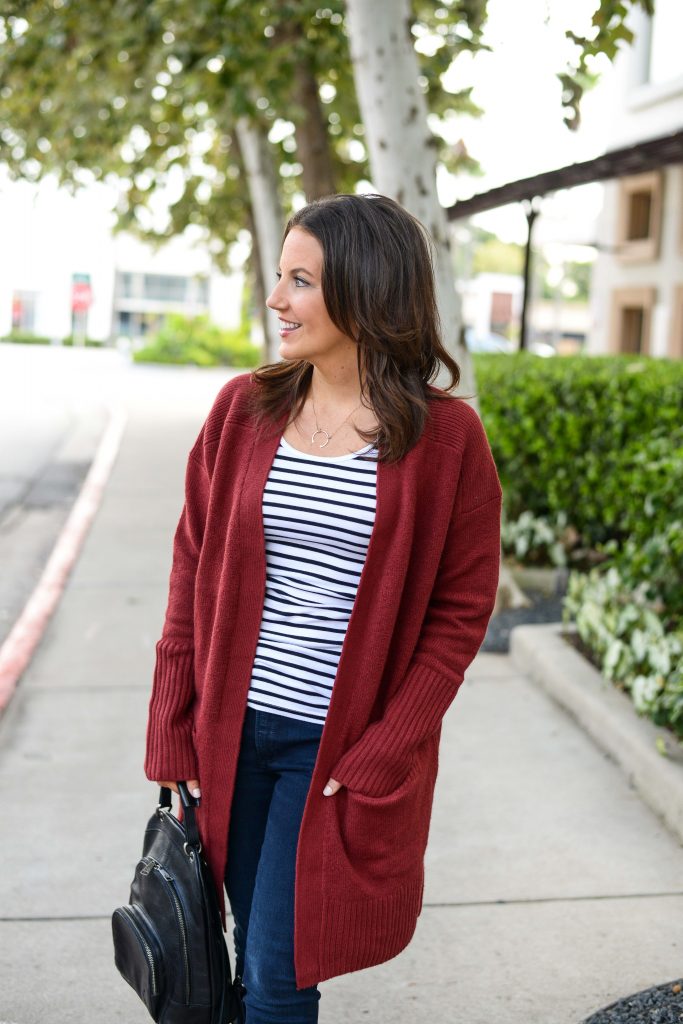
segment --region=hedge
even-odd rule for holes
[[[512,356],[478,356],[475,363],[481,411],[504,488],[503,545],[522,561],[564,564],[568,556],[585,569],[593,559],[602,563],[586,572],[572,571],[564,604],[564,621],[571,620],[605,676],[630,694],[636,708],[683,739],[683,364],[635,357],[577,357],[541,361],[523,353]]]
[[[511,355],[479,355],[475,360],[479,402],[504,487],[506,516],[515,521],[524,511],[553,521],[562,512],[590,547],[612,539],[645,538],[683,515],[683,363],[634,357],[571,357],[541,360],[524,352]]]

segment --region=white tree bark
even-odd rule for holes
[[[474,377],[469,352],[460,342],[461,317],[459,295],[455,292],[446,213],[439,203],[436,188],[436,155],[432,137],[427,124],[427,105],[418,83],[419,68],[411,31],[410,0],[347,0],[347,25],[358,100],[363,120],[373,182],[378,191],[395,199],[426,226],[434,240],[437,298],[442,324],[444,345],[462,369],[460,391],[467,395],[475,394]]]
[[[258,245],[263,283],[267,293],[274,287],[280,258],[282,232],[284,227],[284,219],[278,196],[277,178],[266,134],[260,126],[248,117],[242,116],[236,120],[236,131],[246,171],[254,221],[258,235]],[[267,362],[279,361],[279,339],[277,313],[267,308],[263,312],[263,321],[266,338]]]
[[[472,360],[461,339],[461,314],[459,297],[454,286],[447,217],[438,200],[436,185],[436,153],[427,123],[427,105],[418,83],[419,68],[411,31],[410,0],[347,0],[347,26],[357,95],[364,126],[373,182],[378,191],[396,200],[423,223],[434,239],[436,290],[445,346],[459,364],[461,373],[460,393],[476,396],[469,402],[478,410]],[[525,606],[530,603],[502,561],[496,608]],[[435,383],[440,384],[447,374],[440,374]]]

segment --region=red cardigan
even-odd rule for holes
[[[389,960],[409,944],[422,906],[424,870],[442,719],[483,639],[496,594],[499,566],[501,488],[487,439],[477,414],[461,399],[430,400],[428,423],[419,441],[399,463],[378,465],[376,518],[343,648],[300,830],[295,881],[295,968],[298,988]],[[148,725],[145,772],[151,780],[199,778],[203,795],[199,819],[206,853],[222,902],[231,802],[240,740],[265,591],[265,554],[261,507],[263,490],[285,422],[265,431],[255,430],[247,399],[255,384],[245,372],[223,386],[188,458],[184,506],[175,536],[167,613],[157,654]],[[333,797],[321,791],[331,776],[344,785]]]

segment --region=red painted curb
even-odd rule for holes
[[[6,709],[15,691],[20,678],[28,666],[63,593],[68,577],[75,563],[102,499],[105,487],[116,459],[124,432],[127,416],[121,407],[111,411],[109,421],[99,444],[92,464],[67,520],[56,542],[42,575],[10,633],[0,648],[0,715]]]

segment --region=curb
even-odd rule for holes
[[[650,720],[638,716],[629,697],[610,683],[576,650],[563,637],[565,629],[561,623],[539,625],[525,625],[514,628],[511,633],[510,654],[515,666],[569,712],[598,745],[620,766],[642,798],[661,818],[679,839],[683,840],[683,747],[669,730],[655,726]],[[659,752],[658,744],[666,750],[666,756]]]
[[[97,448],[92,464],[40,578],[8,636],[0,648],[0,716],[5,712],[15,692],[20,678],[28,666],[63,593],[68,577],[74,565],[101,502],[102,496],[119,450],[127,417],[122,407],[110,410],[109,420]]]

